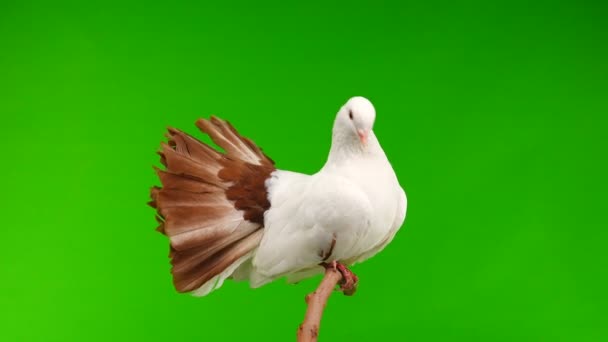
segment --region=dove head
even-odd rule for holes
[[[374,107],[370,101],[363,97],[358,96],[350,99],[342,106],[337,115],[333,128],[334,136],[338,136],[346,142],[352,142],[361,144],[363,146],[367,145],[368,139],[372,131],[376,115]]]

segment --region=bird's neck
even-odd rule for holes
[[[334,131],[332,137],[332,142],[330,152],[324,168],[341,166],[342,165],[347,166],[349,162],[355,159],[367,159],[386,158],[384,153],[373,131],[370,132],[365,145],[360,142],[357,137],[349,133],[337,132]]]

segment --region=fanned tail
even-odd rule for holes
[[[213,117],[209,120],[199,119],[196,123],[200,130],[210,136],[214,143],[226,151],[222,154],[206,144],[179,130],[168,128],[168,142],[162,144],[159,153],[165,170],[155,169],[163,187],[152,187],[150,206],[157,209],[158,230],[169,237],[171,249],[170,255],[174,285],[179,292],[193,292],[197,295],[205,295],[222,284],[236,269],[240,264],[248,260],[261,240],[264,213],[270,206],[265,185],[266,180],[275,169],[274,164],[252,141],[240,135],[228,122]]]

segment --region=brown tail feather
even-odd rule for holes
[[[172,272],[176,289],[181,292],[193,291],[220,274],[234,263],[257,247],[261,238],[263,225],[263,214],[270,207],[264,182],[275,169],[274,164],[252,141],[242,136],[227,122],[212,116],[211,120],[198,119],[197,126],[227,153],[221,153],[193,137],[174,128],[168,128],[168,142],[161,145],[160,157],[167,170],[156,170],[163,187],[151,188],[151,206],[157,209],[158,230],[169,237],[171,245]]]
[[[233,234],[228,235],[222,239],[218,239],[213,245],[207,248],[189,249],[174,255],[172,260],[173,268],[173,272],[178,272],[182,273],[190,270],[197,266],[201,261],[205,260],[217,252],[225,248],[229,245],[251,234],[260,228],[256,225],[248,222],[249,227],[242,227],[242,229],[235,230]]]
[[[198,263],[197,266],[182,273],[173,271],[175,287],[183,292],[192,291],[200,287],[215,276],[231,265],[241,257],[245,255],[258,246],[262,236],[262,232],[258,229],[253,233],[217,252],[203,262]]]

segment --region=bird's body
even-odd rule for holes
[[[183,168],[175,158],[164,158],[168,173],[205,183],[218,184],[217,189],[193,189],[205,194],[184,202],[175,192],[170,200],[161,201],[162,195],[175,189],[185,197],[191,196],[193,190],[163,182],[164,188],[153,189],[153,203],[158,209],[163,222],[162,230],[171,238],[173,255],[174,279],[178,290],[204,295],[221,285],[224,279],[249,280],[254,288],[284,276],[293,282],[321,272],[322,264],[333,261],[348,265],[365,260],[383,249],[392,239],[404,220],[407,202],[405,195],[387,158],[372,130],[375,114],[373,107],[365,98],[354,97],[341,108],[334,124],[331,149],[327,162],[320,171],[312,175],[274,169],[272,162],[251,142],[241,137],[230,127],[227,131],[219,120],[212,125],[198,125],[229,153],[225,158],[203,148],[204,152],[213,156],[207,163],[193,152],[191,137],[174,138],[185,134],[174,130],[172,136],[173,151],[163,149],[164,155],[182,151],[195,161],[191,167],[203,167],[216,176],[210,181]],[[185,227],[177,225],[168,230],[168,223],[179,221],[177,207],[194,208],[198,200],[200,210],[186,209],[180,213],[190,217]],[[224,207],[223,215],[212,215],[205,220],[204,210],[211,205]],[[222,158],[234,159],[238,156],[243,161],[232,166]],[[210,232],[223,231],[224,233],[210,239]],[[221,133],[235,133],[234,137],[224,138]],[[231,138],[238,138],[246,143],[230,142]],[[173,159],[177,172],[173,171],[169,159]],[[189,240],[198,242],[180,244]],[[197,223],[195,217],[204,223]]]
[[[373,252],[390,240],[403,221],[405,210],[405,198],[394,173],[380,146],[368,146],[372,151],[344,161],[329,163],[317,173],[311,176],[283,171],[275,171],[267,183],[271,206],[265,215],[265,232],[260,245],[253,258],[253,264],[255,272],[253,286],[258,285],[259,281],[269,281],[281,276],[314,268],[320,273],[323,269],[317,265],[326,260],[336,260],[348,264],[360,261],[374,254]],[[369,145],[377,144],[375,137],[370,137]],[[328,254],[335,238],[335,243],[330,256]]]

